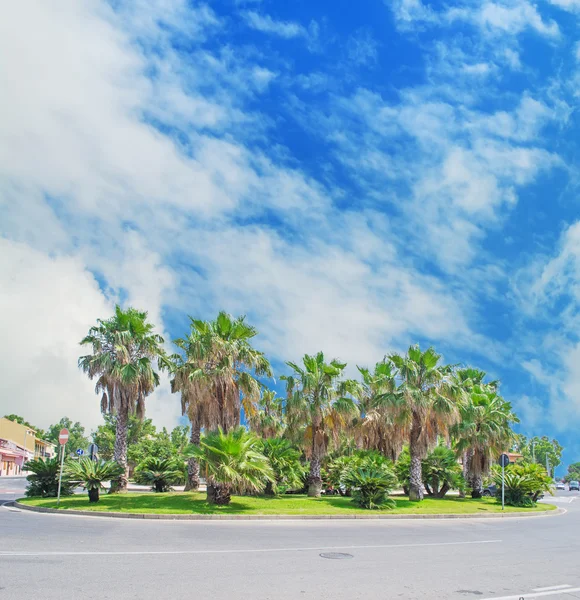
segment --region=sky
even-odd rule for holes
[[[116,303],[146,310],[167,342],[187,332],[189,316],[211,319],[220,309],[246,317],[260,332],[254,344],[270,356],[278,378],[288,370],[284,363],[320,351],[348,362],[350,374],[414,343],[437,348],[447,362],[477,366],[502,382],[502,392],[519,413],[523,434],[556,436],[566,448],[565,461],[580,460],[580,310],[580,116],[580,0],[460,0],[450,3],[415,0],[293,0],[217,0],[205,3],[188,0],[21,0],[7,4],[0,25],[0,358],[0,413],[16,412],[43,428],[66,415],[93,429],[101,419],[93,385],[77,368],[80,340],[97,318],[107,318]],[[180,399],[171,395],[166,381],[148,401],[148,413],[160,427],[178,423]]]

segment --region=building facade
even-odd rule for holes
[[[11,476],[23,474],[23,467],[26,462],[35,458],[52,458],[55,454],[55,445],[37,437],[36,432],[30,428],[5,418],[0,418],[0,476]]]

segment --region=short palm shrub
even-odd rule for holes
[[[38,496],[45,497],[57,497],[60,466],[60,461],[58,457],[54,457],[46,460],[39,459],[35,459],[26,463],[24,469],[31,472],[27,477],[28,485],[25,492],[27,496],[32,497]],[[74,484],[69,479],[66,471],[63,471],[63,476],[61,486],[61,496],[73,495]]]
[[[274,474],[274,481],[267,479],[265,489],[265,494],[272,495],[288,490],[299,489],[303,486],[303,479],[305,471],[305,467],[300,463],[300,452],[297,451],[288,440],[281,438],[269,438],[261,441],[259,445],[259,449],[268,460]]]
[[[463,477],[462,468],[458,463],[455,454],[451,449],[444,446],[437,446],[422,462],[422,472],[424,485],[428,495],[438,498],[443,498],[449,490],[454,489],[465,490],[465,482]]]
[[[275,475],[268,459],[260,450],[260,440],[253,434],[242,427],[238,428],[226,433],[220,430],[206,434],[201,440],[199,446],[191,445],[185,453],[189,456],[197,458],[207,483],[207,500],[209,504],[224,505],[229,504],[232,492],[262,492],[266,485],[267,481],[275,482]]]
[[[81,486],[88,491],[89,499],[89,503],[94,503],[99,501],[99,493],[104,487],[103,482],[114,480],[119,477],[123,472],[123,468],[114,461],[94,461],[89,458],[82,458],[77,461],[72,461],[67,464],[67,474],[72,482]]]
[[[370,464],[367,466],[357,467],[350,470],[344,479],[344,483],[352,489],[353,503],[361,508],[370,509],[391,509],[395,507],[395,501],[388,497],[390,493],[396,484],[397,479],[391,469],[386,465],[381,466]]]
[[[505,504],[520,507],[526,507],[533,506],[541,494],[546,493],[554,494],[551,488],[551,480],[543,466],[533,463],[529,464],[517,464],[509,465],[505,470]],[[496,465],[492,471],[492,477],[493,481],[496,486],[496,499],[501,502],[502,492],[502,470]]]
[[[153,457],[148,457],[137,466],[134,473],[136,483],[144,485],[150,485],[153,492],[165,492],[172,491],[172,485],[178,484],[183,482],[185,477],[185,463],[177,459]]]

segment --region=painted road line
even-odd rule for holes
[[[533,591],[528,593],[524,592],[509,596],[494,597],[490,597],[482,600],[522,600],[520,599],[528,600],[543,597],[558,595],[564,595],[569,594],[580,591],[580,586],[575,588],[557,589],[546,591],[537,592]]]
[[[539,592],[555,590],[561,590],[572,587],[571,585],[567,584],[563,584],[561,585],[556,585],[544,587],[533,588],[534,593],[535,592]]]
[[[0,556],[21,556],[25,557],[32,556],[114,556],[121,555],[125,556],[160,555],[180,555],[256,553],[318,551],[368,549],[392,549],[472,545],[501,543],[503,540],[479,540],[477,541],[468,541],[412,544],[376,545],[344,546],[329,546],[273,548],[202,550],[175,550],[143,551],[87,551],[81,552],[67,551],[11,552],[0,551]]]

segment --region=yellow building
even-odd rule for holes
[[[3,417],[0,420],[0,476],[18,475],[22,473],[22,468],[25,462],[34,458],[49,458],[55,456],[55,445],[37,437],[36,431],[28,427],[12,421]]]

